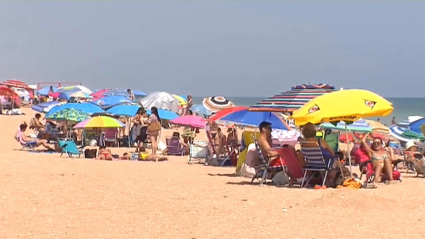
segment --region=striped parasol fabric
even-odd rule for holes
[[[416,139],[423,140],[425,139],[424,135],[422,133],[418,133],[414,132],[409,129],[409,126],[411,123],[421,119],[421,117],[415,116],[411,116],[406,120],[404,120],[391,127],[390,128],[390,135],[397,139],[401,141],[407,142],[407,141]]]
[[[11,79],[13,80],[7,80],[0,83],[2,85],[8,86],[11,87],[22,88],[27,89],[30,87],[27,84],[21,81],[16,79]]]
[[[260,111],[291,112],[296,110],[300,108],[305,104],[311,100],[321,95],[331,92],[335,91],[335,87],[327,84],[320,83],[318,84],[303,84],[292,87],[290,91],[283,92],[265,99],[260,102],[255,104],[248,109],[251,111]]]
[[[332,129],[344,131],[347,129],[348,131],[359,132],[370,132],[373,130],[371,126],[363,119],[361,119],[356,121],[355,121],[351,124],[346,125],[346,123],[342,121],[335,125],[331,123],[323,123],[321,126],[321,128],[328,129]]]
[[[231,108],[235,106],[234,103],[223,96],[211,96],[213,97],[208,97],[203,99],[203,104],[208,110],[212,112],[216,112],[220,111],[224,109]]]

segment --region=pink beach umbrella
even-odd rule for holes
[[[170,121],[173,124],[185,126],[188,126],[196,128],[205,128],[206,122],[203,118],[198,116],[192,115],[187,115],[185,116],[181,116],[177,118]]]
[[[97,91],[91,94],[90,94],[93,98],[93,100],[97,100],[104,97],[104,93],[111,91],[111,89],[103,89],[98,91]]]

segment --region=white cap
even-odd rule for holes
[[[407,150],[412,147],[416,146],[414,142],[414,141],[411,140],[407,142],[406,145],[406,150]]]

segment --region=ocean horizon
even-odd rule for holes
[[[382,123],[388,126],[391,125],[392,120],[394,116],[397,122],[407,119],[410,116],[418,115],[421,116],[425,116],[425,98],[395,97],[388,97],[387,100],[393,103],[394,109],[393,113],[386,117],[380,117],[379,120]],[[261,101],[267,97],[244,97],[226,97],[230,100],[237,106],[250,106]],[[193,96],[194,104],[201,104],[204,97],[198,96]],[[372,120],[376,120],[379,118],[375,117],[376,118],[367,118]]]

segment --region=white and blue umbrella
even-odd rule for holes
[[[31,106],[32,110],[42,113],[46,113],[50,111],[53,107],[64,104],[58,101],[49,101],[51,102],[46,102]]]
[[[193,105],[190,109],[191,110],[195,113],[202,114],[200,115],[205,115],[207,116],[212,114],[212,112],[207,109],[203,104],[195,104],[197,105]]]
[[[50,92],[50,86],[45,86],[47,87],[44,87],[39,90],[37,90],[37,94],[42,95],[48,95]],[[59,89],[56,87],[52,87],[54,93],[55,92]]]
[[[130,99],[126,96],[114,95],[110,95],[112,96],[106,96],[93,102],[101,107],[105,108],[121,104],[126,103],[131,103]]]
[[[111,95],[120,96],[126,96],[128,97],[129,95],[127,91],[128,90],[119,89],[115,89],[117,90],[112,90],[104,93],[105,96],[113,96]],[[146,96],[147,94],[144,92],[137,90],[132,90],[133,95],[136,97]]]
[[[423,135],[419,128],[422,124],[423,120],[423,117],[417,116],[411,116],[406,120],[404,120],[391,127],[390,128],[390,135],[399,140],[402,141],[406,142],[413,139],[423,139]],[[416,130],[415,131],[412,130],[412,128]],[[416,132],[417,129],[420,132]]]

